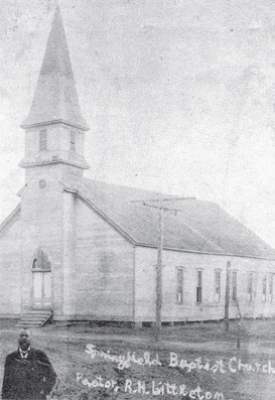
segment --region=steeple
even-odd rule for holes
[[[37,126],[61,123],[77,128],[84,131],[89,129],[81,114],[68,48],[60,10],[57,6],[42,65],[31,108],[28,116],[21,126],[25,129],[31,128]]]
[[[65,33],[59,8],[57,7],[48,41],[44,58],[29,115],[22,125],[25,130],[25,155],[19,166],[26,169],[26,182],[35,177],[39,179],[43,174],[51,173],[60,179],[66,175],[71,174],[81,177],[84,169],[90,168],[84,157],[84,149],[85,131],[89,129],[81,114],[80,109]]]

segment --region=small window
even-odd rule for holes
[[[267,301],[267,277],[266,274],[263,278],[262,283],[262,301],[265,302]]]
[[[232,271],[232,295],[231,297],[233,301],[236,301],[237,299],[237,271]]]
[[[254,272],[250,272],[248,273],[247,290],[249,301],[250,302],[252,302],[254,297],[254,293],[255,289],[254,290],[255,282],[255,274]]]
[[[196,303],[198,304],[202,303],[202,270],[198,270],[197,273],[197,279],[196,296]]]
[[[42,151],[47,150],[47,131],[48,130],[44,129],[39,132],[39,150]]]
[[[221,298],[221,270],[217,269],[216,271],[215,269],[215,300],[216,302],[220,302]]]
[[[177,268],[177,296],[176,298],[177,304],[183,304],[183,278],[184,280],[183,273],[183,268],[179,268],[181,267]]]
[[[269,275],[269,300],[271,304],[273,301],[273,293],[274,279],[274,275],[275,274],[271,273]]]
[[[37,269],[38,267],[38,261],[36,257],[33,261],[32,265],[32,269]]]
[[[71,151],[75,151],[76,150],[75,143],[75,133],[74,131],[70,131],[70,149]]]

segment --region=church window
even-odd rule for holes
[[[75,145],[75,133],[74,131],[70,131],[70,149],[71,151],[75,151],[76,150]]]
[[[262,283],[262,301],[265,302],[266,302],[267,298],[267,278],[266,274],[263,278]]]
[[[202,272],[203,272],[202,270],[198,270],[197,273],[197,278],[196,295],[196,303],[198,304],[202,303]]]
[[[269,300],[271,304],[273,301],[273,291],[274,279],[274,275],[275,274],[271,273],[269,275]]]
[[[254,297],[255,277],[255,273],[253,272],[249,272],[248,275],[248,280],[247,293],[248,291],[249,302],[252,302]]]
[[[47,150],[47,131],[48,130],[44,129],[40,131],[39,136],[39,150],[42,151]]]
[[[235,301],[237,300],[237,271],[232,271],[232,300]]]
[[[177,296],[176,298],[177,304],[183,304],[183,291],[184,275],[183,277],[184,272],[182,267],[178,267],[177,270]]]
[[[217,269],[215,271],[215,300],[216,302],[220,302],[221,296],[221,270]]]

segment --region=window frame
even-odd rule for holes
[[[274,274],[275,273],[271,272],[269,274],[268,284],[268,288],[269,302],[272,303],[273,303],[274,295]]]
[[[237,301],[238,297],[238,271],[236,270],[232,270],[231,277],[231,300],[233,301]]]
[[[249,303],[253,302],[253,301],[255,298],[255,271],[250,271],[248,272],[247,287],[247,293],[249,297]]]
[[[216,268],[214,271],[214,292],[215,302],[218,303],[221,301],[221,276],[222,272],[221,268]],[[218,276],[218,280],[217,278]]]
[[[203,269],[197,269],[196,272],[196,303],[197,305],[201,305],[203,301]]]
[[[264,274],[262,278],[262,302],[266,303],[267,301],[267,293],[268,287],[267,274]]]
[[[184,302],[184,267],[180,266],[176,267],[176,302],[178,305],[182,305]],[[179,281],[179,274],[181,275],[181,279]]]

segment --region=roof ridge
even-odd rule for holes
[[[132,190],[149,193],[157,195],[167,196],[173,198],[178,198],[182,196],[183,195],[177,194],[170,194],[166,192],[155,191],[153,190],[141,188],[134,186],[130,186],[118,183],[115,183],[105,182],[101,180],[97,180],[92,178],[83,177],[84,181],[86,181],[97,184],[97,183],[100,184],[107,186]],[[197,200],[198,199],[194,197],[193,200]],[[205,201],[203,200],[198,200],[201,201]],[[192,200],[191,197],[190,200]]]

